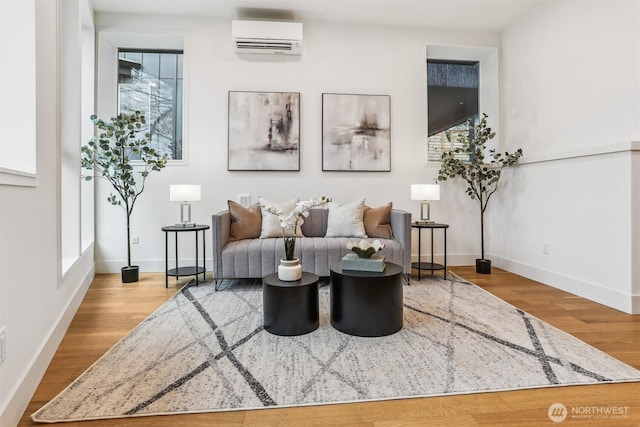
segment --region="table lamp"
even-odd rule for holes
[[[436,222],[430,220],[430,208],[429,201],[440,200],[440,188],[438,184],[411,184],[411,200],[417,200],[421,201],[420,220],[415,222],[422,224],[432,224]],[[425,205],[426,207],[426,218],[425,215]]]
[[[181,227],[194,227],[196,224],[191,222],[191,204],[188,202],[201,201],[201,185],[170,185],[170,201],[176,201],[181,202],[180,213],[180,223],[174,225]]]

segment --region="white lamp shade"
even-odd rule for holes
[[[186,202],[197,201],[201,200],[201,185],[170,185],[170,201]]]
[[[440,200],[440,186],[437,184],[411,184],[411,200],[431,201]]]

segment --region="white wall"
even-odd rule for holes
[[[634,223],[638,223],[637,195],[633,206],[632,195],[640,190],[636,172],[632,171],[632,158],[637,158],[640,120],[639,12],[638,1],[545,2],[533,8],[504,32],[502,42],[503,144],[512,151],[521,146],[525,154],[523,165],[510,172],[495,204],[489,207],[491,220],[490,251],[509,270],[628,312],[638,311],[638,252],[632,250]],[[543,254],[543,242],[548,242],[549,254]]]
[[[61,272],[61,253],[59,204],[61,197],[59,185],[60,127],[57,121],[59,105],[58,94],[59,77],[58,72],[57,19],[58,1],[36,1],[36,22],[37,26],[36,47],[37,58],[35,74],[37,85],[36,99],[37,181],[35,187],[8,186],[0,185],[0,327],[6,326],[6,360],[0,366],[0,426],[12,426],[17,424],[60,342],[93,276],[92,245],[62,277]],[[80,94],[80,82],[75,86],[68,86],[69,95]],[[75,223],[78,230],[81,224]]]
[[[226,208],[227,199],[236,199],[237,193],[251,193],[254,202],[259,195],[276,200],[324,195],[346,203],[364,194],[369,205],[376,206],[392,201],[396,207],[418,214],[419,204],[409,199],[411,183],[434,182],[438,166],[424,167],[421,149],[426,135],[426,65],[425,48],[428,44],[497,46],[499,36],[493,33],[456,33],[397,27],[375,27],[356,25],[334,25],[312,22],[304,22],[305,53],[299,61],[277,62],[251,62],[240,59],[232,49],[230,21],[195,19],[132,18],[112,15],[98,15],[95,22],[98,29],[130,31],[135,28],[145,31],[178,32],[184,33],[186,102],[188,113],[186,122],[188,154],[185,165],[168,167],[158,174],[152,175],[132,217],[133,234],[140,236],[140,244],[132,247],[133,257],[141,266],[142,271],[164,271],[164,235],[159,229],[178,220],[178,204],[169,202],[168,190],[171,183],[197,183],[202,185],[203,201],[192,204],[192,217],[199,223],[210,224],[210,215]],[[301,172],[227,172],[227,114],[228,90],[258,91],[292,91],[301,93]],[[387,94],[391,96],[391,173],[359,173],[321,172],[321,112],[322,92],[368,94]],[[125,261],[125,234],[123,213],[104,202],[109,188],[101,182],[96,193],[97,207],[96,259],[98,271],[117,272]],[[465,209],[475,209],[470,201],[452,197],[432,204],[432,217],[452,224],[449,233],[449,261],[473,259],[479,250],[478,239],[468,239],[471,230]],[[99,114],[109,118],[116,111],[115,78],[104,71],[114,69],[100,53],[99,74]],[[193,257],[192,242],[185,237],[184,257]],[[443,251],[437,243],[436,252]]]
[[[546,2],[536,7],[506,30],[503,37],[504,91],[504,114],[511,133],[509,144],[513,147],[519,144],[528,146],[527,156],[559,154],[577,149],[596,148],[619,143],[626,143],[637,138],[640,129],[638,87],[638,1],[626,1]]]

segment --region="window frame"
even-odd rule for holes
[[[499,65],[499,50],[497,46],[459,46],[437,45],[427,45],[424,63],[425,107],[427,113],[424,132],[425,137],[422,142],[423,164],[428,165],[439,166],[442,161],[429,160],[428,125],[428,93],[427,60],[454,62],[479,62],[479,68],[479,115],[486,113],[490,118],[491,126],[496,132],[496,137],[487,143],[488,149],[499,147],[500,141],[499,131],[500,127],[499,106],[499,83],[498,79]]]
[[[36,63],[36,0],[25,0],[21,2],[1,2],[0,7],[0,27],[3,33],[0,42],[7,65],[13,61],[20,63],[21,67],[6,67],[3,73],[2,96],[0,106],[3,116],[0,120],[0,185],[37,187],[37,124]],[[15,108],[15,98],[21,99],[20,108]],[[20,139],[21,145],[10,142]],[[15,38],[19,38],[21,43],[15,43]],[[2,37],[11,33],[11,37]]]
[[[120,57],[121,53],[160,54],[158,55],[168,54],[179,55],[183,66],[182,73],[182,77],[177,77],[179,65],[176,57],[176,66],[175,64],[176,77],[173,79],[175,83],[175,98],[172,102],[171,110],[179,109],[179,112],[184,112],[184,49],[153,49],[131,48],[126,48],[118,47],[118,81],[116,89],[117,93],[117,107],[118,115],[121,111],[122,85],[133,85],[136,83],[120,83]],[[176,118],[175,130],[174,137],[177,137],[173,141],[175,145],[179,133],[180,135],[180,150],[181,157],[177,159],[170,157],[169,160],[175,162],[181,162],[184,158],[184,119],[183,114],[175,114],[171,116]],[[157,67],[160,75],[162,67],[160,59]],[[158,149],[153,142],[149,147]],[[150,124],[151,117],[147,117],[148,124]],[[179,95],[182,95],[182,99],[178,102]],[[163,80],[159,75],[156,80]],[[182,85],[181,89],[179,83],[180,79]]]
[[[182,124],[182,159],[178,160],[172,159],[168,160],[167,166],[181,166],[188,165],[189,151],[188,118],[189,69],[188,58],[188,50],[185,46],[185,35],[181,32],[160,33],[132,32],[127,30],[111,29],[98,30],[97,38],[98,42],[98,62],[97,115],[102,118],[109,118],[117,115],[119,110],[118,72],[119,50],[164,51],[183,51],[183,59],[182,112],[181,116]],[[132,165],[140,164],[140,161],[132,160]],[[100,78],[101,74],[107,78]]]
[[[429,107],[429,92],[431,87],[437,87],[441,88],[445,87],[450,88],[453,86],[433,86],[429,84],[430,77],[428,72],[430,64],[470,66],[475,68],[477,83],[477,87],[466,87],[469,89],[475,89],[476,104],[473,109],[477,110],[475,114],[469,117],[463,122],[441,131],[434,135],[430,135],[431,129],[430,117],[427,121],[427,158],[429,162],[439,162],[441,159],[434,159],[429,156],[432,154],[432,145],[431,141],[433,137],[440,135],[440,139],[442,139],[442,134],[448,131],[452,132],[449,138],[450,149],[446,150],[440,150],[440,158],[444,152],[453,151],[458,148],[463,148],[458,142],[458,133],[465,133],[470,134],[471,129],[468,125],[470,118],[472,122],[471,126],[476,126],[479,121],[480,115],[479,86],[479,61],[444,60],[440,59],[431,59],[427,58],[427,103]],[[463,161],[468,161],[469,159],[459,154],[454,157],[456,157]],[[461,129],[452,130],[459,127],[465,127]],[[457,132],[454,137],[453,132]]]

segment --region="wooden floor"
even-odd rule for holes
[[[587,416],[586,412],[611,411],[626,412],[625,418],[610,419],[593,417],[577,419],[570,415],[561,425],[592,425],[640,426],[640,383],[578,386],[440,397],[408,399],[380,402],[232,412],[121,419],[68,423],[63,426],[190,426],[247,426],[251,425],[318,426],[344,425],[355,426],[475,426],[554,425],[547,416],[549,405],[558,402]],[[22,419],[20,426],[33,426],[29,415],[56,395],[120,339],[176,292],[182,282],[171,281],[169,289],[164,288],[164,274],[143,274],[139,283],[122,285],[118,275],[100,275],[96,277]],[[472,267],[453,267],[452,271],[512,304],[635,367],[640,369],[640,315],[632,316],[495,268],[492,275],[477,275]]]

